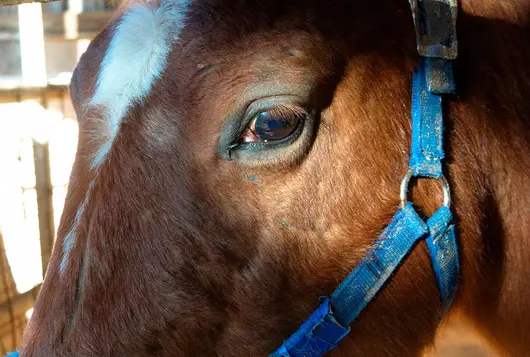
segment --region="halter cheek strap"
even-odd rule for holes
[[[417,31],[418,49],[420,54],[428,57],[421,59],[413,78],[412,101],[412,146],[408,172],[402,184],[402,205],[368,254],[329,298],[322,298],[320,306],[298,330],[275,352],[268,357],[318,357],[333,349],[350,331],[349,327],[367,305],[375,297],[419,241],[424,240],[428,247],[444,313],[450,308],[456,292],[459,273],[458,249],[450,206],[451,202],[449,186],[443,174],[442,163],[444,157],[443,142],[443,116],[442,95],[455,92],[451,59],[456,58],[456,0],[410,0]],[[423,177],[442,180],[444,190],[444,205],[426,222],[418,215],[412,204],[407,202],[408,181],[414,177]]]

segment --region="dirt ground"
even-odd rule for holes
[[[502,357],[498,354],[493,352],[493,350],[487,346],[486,342],[469,326],[461,322],[457,323],[454,323],[444,328],[439,332],[435,346],[433,350],[426,353],[424,357]]]

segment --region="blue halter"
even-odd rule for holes
[[[449,186],[442,173],[443,145],[443,120],[442,95],[455,92],[451,60],[457,57],[456,24],[457,0],[410,0],[416,29],[418,50],[422,57],[413,78],[412,99],[412,145],[409,169],[402,183],[401,194],[402,206],[376,242],[371,251],[343,282],[331,296],[322,298],[320,306],[282,346],[268,357],[319,357],[333,349],[350,331],[350,325],[377,294],[418,242],[426,240],[445,313],[449,309],[456,292],[459,272],[458,251],[450,206],[451,202]],[[444,205],[426,222],[419,217],[411,203],[407,203],[408,184],[412,177],[424,177],[441,180],[444,187]],[[18,351],[6,357],[19,357]]]
[[[319,357],[332,350],[350,331],[350,325],[377,294],[418,242],[424,240],[428,246],[444,312],[450,308],[456,292],[459,272],[458,250],[450,205],[451,201],[449,186],[442,173],[443,147],[443,121],[442,94],[454,93],[455,87],[451,60],[457,56],[456,28],[457,0],[410,0],[417,36],[418,52],[423,56],[413,77],[412,98],[412,144],[409,170],[402,183],[401,194],[402,204],[391,222],[381,235],[370,252],[342,283],[332,295],[321,299],[321,305],[281,347],[268,357]],[[414,177],[423,177],[441,180],[444,188],[444,205],[426,222],[419,217],[412,204],[407,202],[408,181]]]

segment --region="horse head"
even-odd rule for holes
[[[399,205],[399,186],[409,160],[411,75],[419,58],[408,1],[306,0],[275,1],[155,0],[146,2],[126,2],[82,57],[72,79],[71,94],[80,125],[79,145],[56,245],[21,351],[22,357],[99,356],[260,356],[273,352],[317,306],[319,297],[330,294],[367,253]],[[520,164],[529,156],[530,109],[522,94],[529,94],[528,46],[510,33],[524,33],[521,20],[511,27],[500,20],[501,32],[491,32],[492,23],[484,20],[496,1],[462,1],[461,56],[455,69],[464,91],[449,101],[447,174],[452,186],[462,254],[462,281],[453,309],[464,311],[518,354],[529,329],[518,329],[530,313],[530,301],[518,279],[529,266],[528,233],[529,170]],[[418,245],[376,298],[358,318],[334,356],[416,356],[432,341],[443,310],[426,247]],[[435,182],[419,180],[411,196],[426,217],[442,204],[441,190]],[[503,10],[507,18],[523,19],[514,4],[529,2],[512,0]]]

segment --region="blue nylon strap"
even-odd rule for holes
[[[444,314],[449,310],[456,292],[460,267],[457,243],[454,226],[452,223],[452,214],[449,208],[443,206],[427,222],[430,233],[426,240],[440,293],[441,301],[444,308]]]
[[[409,165],[414,171],[414,176],[421,176],[435,178],[440,178],[442,174],[442,164],[441,160],[444,158],[443,143],[443,121],[442,96],[429,92],[427,86],[425,68],[425,60],[421,59],[418,68],[413,77],[412,102],[412,150]]]
[[[408,204],[405,208],[398,211],[390,224],[381,235],[372,251],[352,272],[332,295],[329,303],[325,297],[323,303],[300,328],[274,353],[269,357],[318,357],[331,350],[348,334],[350,324],[373,298],[411,250],[416,242],[428,233],[427,226],[413,209],[412,204]]]
[[[428,233],[427,226],[414,210],[412,204],[408,204],[397,212],[390,224],[382,234],[369,254],[351,273],[331,296],[331,303],[337,320],[346,326],[350,325],[359,314],[374,297],[400,264],[405,256],[411,251],[416,242]]]
[[[455,88],[451,62],[440,58],[425,58],[421,60],[413,79],[412,129],[412,144],[411,157],[409,165],[413,170],[415,176],[438,178],[442,177],[442,161],[444,157],[443,144],[443,117],[442,98],[441,94],[453,92]],[[432,263],[439,289],[442,303],[447,312],[455,295],[459,271],[458,250],[450,208],[442,207],[427,223],[430,230],[429,236],[426,240],[431,256]],[[431,92],[436,90],[437,94]]]
[[[443,94],[453,94],[456,90],[453,71],[452,61],[446,60],[439,58],[425,58],[425,73],[427,89],[431,93],[440,95]]]
[[[330,306],[328,298],[322,298],[322,303],[319,307],[299,329],[295,334],[294,334],[274,353],[269,357],[304,357],[321,356],[327,352],[335,348],[339,341],[343,339],[350,331],[350,327],[343,327],[335,318]]]
[[[378,240],[370,253],[349,275],[332,295],[330,302],[326,297],[320,306],[300,328],[274,353],[268,357],[319,357],[332,350],[350,332],[349,326],[366,306],[376,295],[419,240],[426,238],[445,311],[449,308],[455,294],[459,268],[456,242],[450,209],[443,206],[425,223],[418,215],[410,202],[404,209],[400,209]]]
[[[7,354],[6,357],[17,357],[19,356],[19,352],[15,352],[13,353]]]

